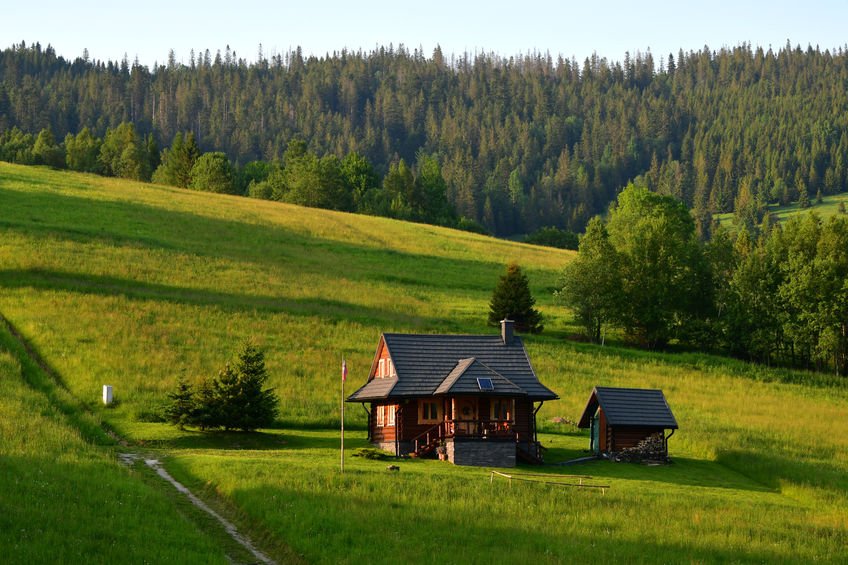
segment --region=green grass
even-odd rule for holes
[[[833,195],[823,196],[822,203],[817,203],[815,198],[811,199],[809,208],[801,209],[796,201],[784,206],[776,204],[770,204],[767,208],[773,221],[783,223],[795,216],[813,211],[821,217],[826,218],[836,215],[840,215],[839,206],[841,202],[848,207],[848,193],[842,193]],[[733,223],[734,215],[733,213],[716,214],[715,217],[724,228],[735,231],[735,227]]]
[[[0,553],[5,563],[58,563],[193,562],[226,563],[226,559],[215,540],[202,532],[178,510],[166,496],[139,479],[136,473],[119,466],[110,449],[96,445],[93,441],[107,442],[106,438],[85,437],[68,420],[73,400],[65,397],[65,404],[59,407],[62,393],[49,384],[49,378],[23,355],[6,329],[0,327],[0,482]],[[43,389],[52,390],[52,399],[44,393]]]
[[[0,310],[61,378],[69,392],[50,390],[52,404],[80,402],[91,411],[71,423],[96,435],[99,421],[163,459],[168,470],[231,515],[274,555],[303,557],[310,562],[548,562],[612,560],[630,562],[841,562],[848,537],[848,385],[834,377],[767,368],[703,354],[663,354],[566,342],[563,337],[573,331],[568,314],[554,304],[551,292],[571,252],[513,243],[440,228],[0,163]],[[580,467],[544,467],[547,473],[588,473],[613,486],[605,493],[531,484],[490,483],[485,471],[430,461],[402,461],[399,474],[385,471],[386,463],[350,457],[353,448],[364,446],[364,411],[349,406],[350,448],[343,477],[338,472],[337,417],[340,356],[348,358],[349,391],[364,381],[380,331],[495,332],[484,325],[487,304],[496,280],[511,259],[525,267],[547,324],[545,334],[524,338],[536,372],[562,399],[545,404],[538,415],[551,462],[581,456],[589,437],[550,421],[555,415],[577,420],[593,385],[662,387],[682,427],[669,442],[675,464],[659,468],[601,462]],[[215,373],[249,335],[264,347],[272,382],[282,400],[283,428],[255,435],[186,433],[150,420],[180,375],[194,381]],[[107,409],[98,404],[102,384],[114,385],[118,406]],[[67,502],[59,495],[48,510],[58,513]]]

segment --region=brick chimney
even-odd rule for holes
[[[506,319],[501,320],[501,332],[502,340],[504,345],[509,345],[512,343],[514,335],[514,321]]]

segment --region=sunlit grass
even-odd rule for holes
[[[78,429],[68,424],[67,415],[27,381],[39,382],[38,368],[30,364],[23,367],[17,357],[5,348],[15,345],[4,329],[0,328],[0,477],[0,554],[6,563],[48,563],[193,562],[226,563],[225,556],[213,541],[177,512],[165,495],[140,481],[116,462],[111,452],[87,442]]]
[[[768,368],[696,353],[663,354],[566,342],[572,321],[551,297],[562,267],[574,253],[502,241],[434,227],[38,169],[0,164],[0,310],[60,375],[72,395],[94,414],[81,424],[95,429],[99,417],[138,448],[157,450],[174,474],[242,515],[267,547],[289,546],[314,562],[559,562],[575,560],[656,561],[841,561],[848,531],[848,386],[835,377]],[[562,399],[544,404],[538,416],[550,462],[583,456],[589,438],[551,420],[555,415],[577,420],[594,385],[662,387],[681,427],[669,442],[674,464],[663,468],[598,463],[580,467],[550,467],[543,472],[592,474],[614,486],[605,494],[532,485],[489,484],[486,473],[428,461],[402,461],[400,473],[388,474],[384,463],[348,458],[346,475],[338,475],[339,364],[344,355],[350,369],[348,393],[364,381],[380,331],[495,333],[484,325],[491,290],[510,259],[525,267],[547,324],[545,334],[524,338],[536,372]],[[196,382],[217,372],[249,335],[265,350],[271,381],[281,399],[281,429],[258,435],[186,433],[153,421],[166,394],[181,376]],[[347,420],[352,446],[363,445],[364,410],[350,405]],[[113,384],[118,404],[108,410],[98,403],[102,384]]]
[[[775,204],[768,205],[767,208],[773,221],[785,222],[796,215],[814,212],[824,219],[834,215],[842,215],[839,209],[840,203],[848,207],[848,193],[841,193],[839,194],[823,196],[821,203],[818,203],[815,198],[811,198],[809,208],[801,208],[797,202],[790,203],[784,206]],[[733,223],[734,213],[724,213],[722,214],[716,214],[715,217],[723,227],[731,230],[735,229]]]

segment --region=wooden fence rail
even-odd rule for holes
[[[508,474],[497,471],[490,471],[490,483],[493,483],[495,475],[501,477],[508,479],[511,487],[513,480],[523,481],[556,486],[600,489],[603,495],[607,489],[612,487],[609,485],[586,484],[583,480],[592,480],[593,476],[581,475],[562,475],[532,474],[528,473],[522,474]],[[537,477],[572,479],[577,479],[578,483],[568,483],[548,480],[548,481],[538,479]]]

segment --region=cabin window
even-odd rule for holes
[[[436,400],[421,400],[419,403],[419,423],[439,423],[442,419],[442,409],[441,402]]]
[[[393,378],[397,376],[396,373],[395,367],[393,361],[389,358],[388,360],[387,358],[388,364],[388,376]]]
[[[376,415],[377,427],[395,427],[395,420],[397,405],[383,405],[375,407]]]
[[[513,419],[514,409],[514,399],[494,399],[491,403],[491,420],[506,420],[508,421]]]
[[[377,373],[378,378],[385,378],[385,359],[380,358],[378,364],[378,375]]]

